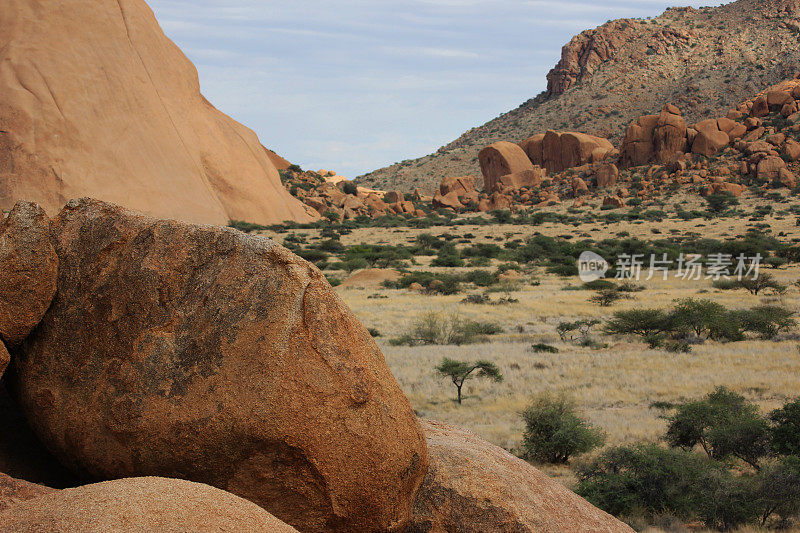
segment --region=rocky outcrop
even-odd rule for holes
[[[498,190],[497,185],[502,176],[533,170],[533,165],[524,151],[516,144],[504,141],[500,141],[483,149],[479,154],[479,160],[484,180],[484,188],[486,192],[490,194]]]
[[[454,211],[459,211],[465,206],[471,203],[478,203],[479,195],[475,188],[473,176],[463,176],[461,177],[448,177],[443,179],[437,191],[432,200],[433,207],[450,209]]]
[[[679,109],[674,105],[666,104],[659,115],[649,115],[641,116],[627,128],[621,150],[621,164],[623,168],[627,168],[654,163],[662,164],[672,162],[681,154],[686,152],[689,145],[688,137],[689,133],[686,123]]]
[[[627,168],[645,165],[653,160],[654,156],[654,132],[660,121],[660,115],[646,115],[640,117],[629,126],[626,131],[621,150],[621,157],[620,162],[623,168]]]
[[[164,533],[180,533],[188,531],[221,531],[233,533],[263,532],[278,533],[297,533],[295,529],[282,522],[255,504],[218,489],[205,485],[182,480],[150,477],[146,478],[123,479],[54,492],[12,506],[0,514],[0,529],[7,532],[44,531],[51,533],[104,533],[112,531],[122,533],[137,533],[145,531]]]
[[[720,130],[718,120],[714,119],[709,119],[699,122],[694,125],[694,129],[698,132],[692,144],[692,152],[696,154],[708,157],[715,155],[730,143],[730,138],[728,134]]]
[[[678,154],[686,152],[687,148],[687,126],[679,109],[675,105],[668,104],[663,109],[653,132],[653,148],[655,161],[659,163],[664,163],[672,161]]]
[[[93,196],[164,218],[223,225],[232,220],[269,224],[292,220],[306,223],[319,217],[284,190],[272,159],[253,132],[215,109],[201,94],[196,68],[163,33],[145,0],[106,0],[63,2],[53,5],[33,0],[5,0],[0,21],[0,208],[8,209],[18,200],[34,200],[53,216],[69,198]]]
[[[10,346],[19,344],[39,322],[50,305],[56,290],[58,260],[50,240],[50,221],[45,213],[39,206],[26,202],[17,203],[7,217],[0,222],[0,339]]]
[[[402,528],[409,516],[411,501],[429,463],[424,440],[413,410],[388,369],[377,345],[316,268],[269,240],[226,229],[153,219],[104,202],[85,199],[70,202],[52,223],[52,239],[60,262],[57,295],[42,321],[17,352],[10,378],[17,400],[36,434],[72,471],[96,479],[151,475],[185,478],[216,486],[259,504],[279,518],[305,531],[394,531]]]
[[[537,134],[520,143],[520,147],[524,150],[533,164],[546,169],[550,173],[557,173],[567,169],[604,160],[614,151],[614,147],[607,139],[576,132],[558,132],[550,130],[544,134]]]
[[[437,422],[422,421],[431,456],[431,465],[416,500],[410,533],[446,532],[455,531],[465,533],[540,532],[577,533],[632,533],[632,529],[616,519],[591,505],[558,483],[552,480],[527,463],[503,450],[480,439],[472,433]]]
[[[629,20],[617,20],[606,24],[595,29],[585,31],[575,37],[566,45],[562,48],[561,61],[547,74],[548,86],[547,91],[549,96],[556,96],[561,94],[571,87],[584,80],[590,78],[601,64],[613,58],[616,53],[634,33]]]
[[[15,479],[5,474],[0,473],[0,515],[7,509],[22,502],[37,498],[57,491],[51,488],[21,480]],[[3,523],[0,519],[0,525]]]

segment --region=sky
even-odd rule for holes
[[[178,44],[198,68],[203,93],[217,108],[255,130],[263,144],[306,169],[332,169],[350,178],[393,163],[426,155],[457,138],[460,134],[522,104],[546,88],[546,73],[559,61],[561,47],[576,34],[615,18],[656,16],[675,3],[658,0],[562,1],[538,0],[148,0],[166,34]],[[718,5],[724,2],[682,0],[679,5]]]

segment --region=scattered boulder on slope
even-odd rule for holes
[[[162,533],[204,532],[249,533],[254,532],[277,533],[297,533],[295,529],[282,522],[255,504],[210,486],[177,479],[149,477],[117,480],[53,492],[12,506],[0,513],[0,529],[10,533],[45,531],[49,533],[104,533],[112,531],[122,533],[136,533],[147,531]]]
[[[393,282],[398,280],[401,276],[400,272],[394,269],[383,269],[374,268],[370,269],[366,269],[355,272],[339,285],[340,288],[350,289],[377,288],[381,286],[384,282],[389,281]]]
[[[201,94],[196,68],[164,33],[144,0],[104,0],[45,3],[34,0],[5,0],[0,18],[0,131],[0,208],[8,209],[18,200],[36,201],[53,216],[70,198],[93,196],[158,216],[192,222],[225,225],[231,220],[270,224],[286,221],[310,222],[319,216],[292,196],[283,187],[271,156],[263,147],[254,132],[215,109]]]
[[[51,488],[21,480],[15,479],[5,474],[0,473],[0,513],[12,506],[16,504],[55,492],[57,490]]]
[[[446,532],[477,533],[524,532],[583,533],[632,533],[632,529],[608,514],[598,509],[522,460],[497,447],[482,440],[472,433],[437,422],[422,421],[431,457],[431,465],[416,499],[410,533]]]
[[[516,144],[504,141],[499,141],[483,149],[479,154],[479,160],[484,179],[484,188],[486,192],[490,194],[497,191],[497,185],[501,177],[529,170],[533,170],[533,165],[524,151]]]
[[[257,503],[281,519],[307,532],[401,530],[409,517],[412,500],[428,464],[425,442],[412,408],[392,376],[377,345],[316,268],[270,240],[229,229],[153,219],[104,202],[84,199],[70,201],[52,223],[52,239],[61,264],[56,298],[39,326],[21,347],[9,377],[15,396],[35,433],[63,464],[85,477],[97,480],[148,475],[179,477],[213,485]]]
[[[10,346],[18,344],[36,327],[50,305],[56,290],[58,260],[50,240],[50,221],[44,211],[38,205],[27,202],[18,202],[6,218],[0,222],[0,338]]]

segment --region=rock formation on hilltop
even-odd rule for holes
[[[482,126],[472,129],[433,154],[374,171],[356,180],[368,186],[406,190],[420,189],[432,193],[444,177],[469,175],[480,176],[478,153],[482,148],[499,141],[521,142],[534,134],[551,130],[579,131],[606,138],[618,144],[630,123],[639,116],[659,113],[667,101],[680,107],[687,124],[711,116],[723,116],[728,109],[768,86],[795,75],[800,69],[800,49],[796,46],[800,27],[800,1],[739,0],[721,7],[703,8],[673,8],[653,19],[627,19],[610,22],[596,29],[582,33],[565,46],[558,64],[548,76],[549,90]]]
[[[232,219],[264,224],[286,221],[311,221],[319,216],[287,193],[271,160],[281,161],[261,145],[253,132],[215,109],[201,94],[196,68],[164,34],[144,0],[75,0],[68,2],[45,2],[38,0],[5,0],[0,15],[0,208],[8,210],[18,200],[36,201],[53,215],[69,198],[92,196],[162,217],[225,225]]]

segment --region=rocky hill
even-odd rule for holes
[[[7,0],[0,11],[0,208],[8,210],[19,200],[34,200],[54,214],[72,197],[93,196],[155,215],[193,222],[227,224],[231,219],[273,224],[288,220],[307,222],[318,215],[295,199],[282,187],[275,163],[281,164],[281,159],[265,150],[252,131],[218,111],[201,95],[196,68],[164,34],[144,0],[78,0],[67,2],[42,2],[31,0]]]
[[[659,112],[665,102],[672,102],[682,110],[687,121],[695,121],[711,116],[724,116],[726,111],[752,95],[800,71],[800,1],[739,0],[721,7],[705,8],[672,8],[653,19],[626,19],[614,21],[576,36],[563,48],[561,60],[548,76],[548,90],[511,111],[484,125],[467,132],[435,153],[416,160],[410,160],[361,176],[356,180],[365,185],[385,189],[433,191],[444,177],[466,175],[481,176],[477,152],[499,140],[519,142],[533,135],[551,129],[580,131],[608,138],[618,144],[631,121],[642,115]]]

